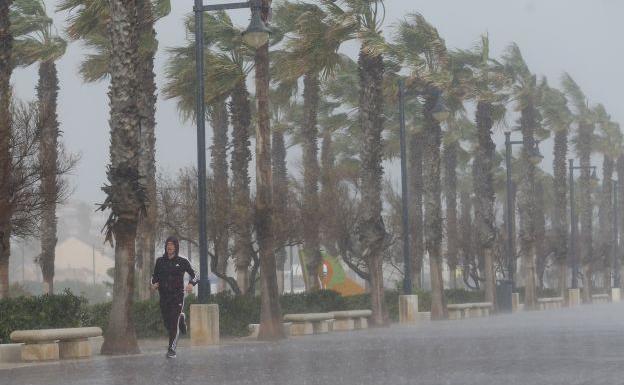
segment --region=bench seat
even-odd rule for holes
[[[562,297],[552,297],[548,298],[540,298],[537,300],[538,302],[539,309],[542,310],[561,309],[559,308],[563,307],[564,302],[564,298]]]
[[[610,302],[610,296],[607,294],[595,294],[591,296],[592,303],[606,303]]]
[[[333,323],[334,319],[332,313],[300,313],[296,314],[284,314],[283,321],[292,323],[290,331],[293,336],[327,333],[333,329]]]
[[[481,317],[488,316],[492,307],[492,303],[486,302],[481,303],[473,303],[451,304],[447,305],[447,309],[449,314],[449,319],[456,320],[460,319]]]
[[[346,331],[364,329],[368,328],[368,319],[372,314],[372,310],[351,310],[347,311],[336,311],[332,313],[334,320],[333,331]]]
[[[91,345],[88,340],[91,337],[97,337],[102,336],[102,330],[98,327],[79,327],[77,328],[47,329],[33,330],[18,330],[11,333],[10,337],[13,342],[24,343],[21,350],[22,361],[38,361],[79,358],[91,357],[92,353]]]

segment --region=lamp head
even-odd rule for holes
[[[251,16],[250,23],[246,30],[242,33],[243,41],[248,45],[256,49],[260,48],[268,42],[271,30],[266,26],[261,17],[261,9],[257,1],[251,1]]]
[[[539,140],[535,140],[535,145],[529,154],[530,160],[533,164],[538,164],[543,160],[544,156],[540,153],[539,148]]]

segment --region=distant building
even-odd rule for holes
[[[107,271],[114,266],[114,261],[110,258],[104,255],[91,245],[85,243],[76,238],[72,237],[58,244],[55,250],[56,255],[55,264],[55,281],[72,280],[76,280],[87,283],[94,283],[110,282],[113,280],[107,275]]]

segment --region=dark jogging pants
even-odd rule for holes
[[[160,298],[160,306],[162,318],[166,329],[167,329],[169,338],[169,349],[175,350],[177,343],[180,317],[184,304],[184,292],[176,293],[161,293]]]

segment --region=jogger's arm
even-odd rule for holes
[[[151,283],[152,287],[157,288],[158,288],[160,280],[161,271],[160,266],[160,259],[157,259],[155,265],[153,274],[151,279]]]
[[[194,286],[197,285],[198,281],[199,281],[199,277],[196,276],[195,272],[190,263],[188,260],[184,260],[186,261],[185,271],[189,274],[190,278],[189,283],[190,284]]]

